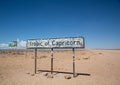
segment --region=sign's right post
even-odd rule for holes
[[[72,48],[73,56],[73,77],[76,77],[75,68],[75,50],[76,49]]]

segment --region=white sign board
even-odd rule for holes
[[[28,48],[32,49],[37,48],[43,49],[50,48],[84,48],[84,38],[82,37],[66,37],[64,38],[56,38],[42,39],[31,39],[27,40],[27,48],[30,49]]]

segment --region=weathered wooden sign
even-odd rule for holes
[[[36,48],[42,49],[51,48],[84,48],[84,38],[82,37],[66,37],[64,38],[56,38],[42,39],[31,39],[27,40],[27,48],[33,49]]]

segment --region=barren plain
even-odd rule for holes
[[[53,69],[58,72],[53,73],[52,77],[51,77],[49,72],[44,72],[39,70],[45,70],[50,71],[51,67],[51,52],[48,50],[38,50],[37,55],[37,71],[36,75],[34,72],[35,64],[35,56],[34,50],[0,50],[0,85],[120,85],[120,50],[90,50],[84,49],[86,50],[75,50],[75,72],[77,73],[81,73],[81,75],[77,75],[77,77],[73,77],[73,76],[74,75],[65,73],[66,72],[72,72],[73,65],[72,64],[72,51],[70,50],[55,50],[53,54],[54,59]],[[66,79],[66,76],[71,77],[68,79]],[[82,75],[84,74],[91,74],[89,75]],[[63,72],[64,73],[59,73],[59,72]]]

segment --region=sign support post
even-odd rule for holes
[[[73,54],[73,77],[76,77],[75,68],[75,53],[74,48],[72,48]]]
[[[53,48],[51,48],[51,74],[53,74]]]
[[[37,67],[37,47],[35,50],[35,73],[36,75]]]

